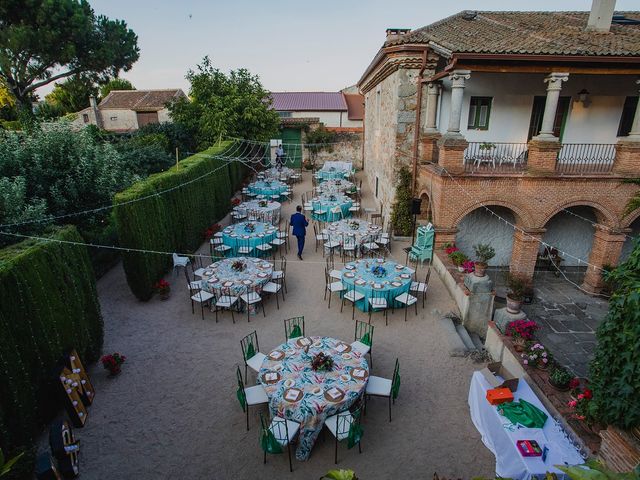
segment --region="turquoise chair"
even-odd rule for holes
[[[415,241],[408,254],[409,259],[412,261],[424,263],[425,260],[431,262],[433,254],[434,234],[434,228],[430,225],[418,227]]]

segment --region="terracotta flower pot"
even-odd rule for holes
[[[521,352],[524,351],[526,342],[523,338],[517,337],[519,338],[514,338],[512,341],[514,348],[517,352]]]
[[[536,362],[536,368],[537,368],[541,370],[546,370],[549,368],[549,364],[547,363],[540,362]]]
[[[522,299],[514,299],[507,295],[506,297],[507,307],[507,311],[510,313],[515,314],[520,312],[521,311]]]
[[[474,275],[478,277],[483,277],[486,275],[487,263],[483,262],[475,262],[475,264]]]

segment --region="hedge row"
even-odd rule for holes
[[[224,217],[229,210],[231,196],[241,184],[247,169],[241,162],[234,162],[212,157],[225,154],[232,142],[223,142],[222,144],[185,159],[179,163],[179,167],[148,177],[115,196],[114,211],[120,247],[161,252],[193,252],[202,244],[205,230],[214,223]],[[153,284],[172,267],[172,256],[131,251],[123,253],[123,263],[128,284],[135,296],[144,301],[148,300],[153,295]],[[154,196],[157,192],[162,192],[177,187],[173,190]],[[135,200],[143,197],[150,197],[139,201]]]
[[[0,250],[0,379],[0,446],[5,452],[30,445],[39,426],[50,420],[60,409],[57,386],[52,372],[64,353],[75,347],[85,363],[96,360],[102,348],[103,326],[97,295],[94,274],[86,247],[56,242],[28,240]],[[83,241],[75,228],[70,226],[59,229],[50,236],[55,239],[77,242]]]

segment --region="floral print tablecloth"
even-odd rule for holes
[[[361,259],[346,264],[342,272],[342,282],[349,288],[355,287],[356,291],[364,294],[365,298],[355,303],[357,307],[366,313],[369,309],[369,297],[385,295],[389,306],[398,295],[409,291],[414,270],[406,266],[401,265],[394,262],[381,259]],[[374,272],[374,268],[382,269]]]
[[[269,262],[259,259],[251,257],[235,257],[219,261],[211,265],[205,269],[202,277],[202,281],[203,290],[213,293],[219,294],[219,290],[229,288],[234,295],[238,295],[242,293],[246,290],[261,286],[271,279],[273,271],[273,265]],[[245,266],[244,270],[240,271],[236,271],[231,267],[237,262],[242,262]]]
[[[268,396],[271,414],[283,417],[301,424],[296,457],[300,460],[307,460],[312,448],[326,418],[347,409],[362,395],[368,379],[369,371],[366,359],[350,347],[349,343],[328,337],[299,337],[281,345],[268,354],[262,365],[258,377]],[[313,356],[321,352],[333,358],[334,366],[331,372],[315,371],[311,368]],[[304,351],[308,345],[308,352]]]
[[[317,186],[316,189],[321,194],[341,193],[345,192],[349,193],[351,192],[355,192],[355,186],[353,182],[347,180],[334,179],[325,181]]]
[[[323,230],[323,233],[327,235],[329,240],[344,244],[344,236],[349,236],[354,237],[355,245],[359,247],[367,239],[377,238],[382,232],[382,228],[379,226],[367,221],[355,219],[345,219],[331,223],[328,227]]]
[[[253,200],[251,201],[244,202],[233,208],[235,211],[249,216],[250,212],[255,212],[257,218],[248,218],[249,221],[253,220],[267,222],[276,225],[279,223],[281,211],[281,203],[267,200]],[[266,202],[265,206],[261,206],[261,202]]]
[[[279,169],[274,167],[262,172],[265,178],[269,179],[278,180],[282,178],[288,179],[295,173],[294,170],[288,167],[283,167]]]

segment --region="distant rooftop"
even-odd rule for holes
[[[347,111],[347,105],[341,92],[271,92],[273,103],[273,108],[277,111]]]
[[[181,89],[163,89],[159,90],[112,90],[100,103],[98,107],[101,109],[122,109],[140,111],[151,111],[164,109],[166,104],[175,98],[186,95]]]

